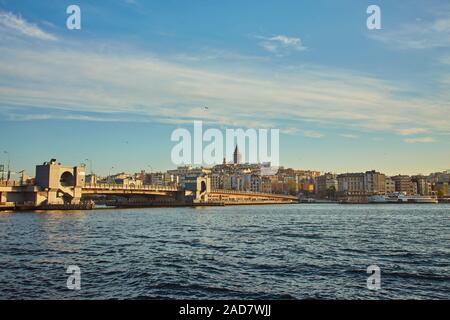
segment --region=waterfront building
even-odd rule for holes
[[[328,198],[330,194],[330,192],[334,192],[335,193],[338,189],[338,182],[337,175],[332,173],[324,173],[326,174],[316,177],[315,181],[316,183],[315,187],[316,193],[317,194],[319,198]]]
[[[341,174],[337,176],[338,182],[338,191],[340,192],[344,192],[348,194],[362,194],[366,193],[365,183],[366,179],[364,173],[347,173],[345,174]]]
[[[191,166],[181,166],[176,169],[172,170],[168,170],[166,173],[170,176],[174,177],[172,178],[167,178],[168,180],[172,179],[173,180],[179,185],[183,187],[185,184],[187,180],[195,179],[196,177],[200,177],[208,175],[211,173],[211,169],[202,167],[197,167],[195,168]]]
[[[272,181],[270,177],[271,176],[265,176],[261,177],[261,192],[264,193],[272,193]]]
[[[439,172],[430,174],[428,177],[428,181],[432,183],[445,182],[450,183],[450,171],[445,171],[443,172]]]
[[[261,176],[257,175],[251,175],[250,178],[250,187],[248,191],[253,192],[261,192],[262,186],[262,180]]]
[[[434,189],[436,193],[439,197],[444,197],[450,195],[449,188],[449,183],[447,182],[438,182],[437,184],[436,182]]]
[[[144,180],[145,184],[149,185],[168,186],[174,186],[178,185],[179,181],[179,176],[168,173],[158,172],[154,172],[156,173],[146,173],[145,176]]]
[[[256,192],[260,192],[261,190],[261,180],[262,180],[261,176],[254,174],[246,174],[248,175],[243,175],[239,178],[241,178],[241,190],[243,191]]]
[[[413,182],[411,177],[406,175],[397,175],[390,178],[394,181],[395,185],[395,191],[398,192],[404,193],[407,195],[416,195],[417,193],[417,183]]]
[[[338,182],[338,196],[339,200],[346,202],[360,203],[364,203],[368,201],[368,194],[366,188],[366,173],[347,173],[345,174],[341,174],[337,176]]]
[[[365,189],[368,195],[378,195],[385,194],[386,192],[386,175],[375,171],[376,170],[371,170],[373,171],[367,171],[365,174],[365,179],[364,183],[365,185]]]
[[[394,193],[396,191],[395,187],[395,183],[390,177],[386,177],[385,182],[385,193],[388,194]]]
[[[427,196],[431,195],[431,184],[432,183],[428,182],[426,177],[421,175],[417,175],[419,176],[413,176],[412,178],[412,182],[416,184],[417,184],[417,192],[418,194],[423,196]]]
[[[211,187],[213,190],[222,189],[223,189],[223,182],[222,177],[224,177],[220,174],[214,173],[210,175],[211,181]]]
[[[176,176],[180,176],[180,177],[189,175],[190,176],[201,176],[206,175],[211,173],[211,169],[206,168],[202,167],[195,168],[191,166],[181,166],[176,169],[172,170],[168,170],[167,173]]]

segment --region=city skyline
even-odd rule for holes
[[[249,1],[245,3],[189,1],[183,3],[166,1],[149,3],[117,0],[100,5],[81,0],[82,30],[67,30],[66,23],[68,1],[0,1],[0,32],[2,56],[0,65],[0,150],[8,150],[14,171],[26,170],[32,176],[35,165],[52,158],[75,165],[90,158],[96,171],[105,175],[113,166],[118,172],[152,168],[163,171],[177,167],[170,162],[170,133],[177,128],[191,128],[194,120],[201,120],[211,128],[280,128],[280,163],[286,167],[332,172],[361,172],[374,169],[389,175],[439,172],[449,169],[450,105],[449,87],[450,81],[450,6],[443,1],[410,1],[407,11],[401,4],[378,1],[382,14],[382,29],[370,31],[366,27],[368,1],[341,4],[325,1],[303,4],[293,0],[282,3]],[[6,156],[1,152],[0,163],[6,163]]]

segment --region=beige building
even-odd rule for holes
[[[367,171],[365,174],[365,188],[366,192],[370,195],[381,195],[386,193],[386,175],[373,170],[371,171]]]
[[[332,187],[336,191],[338,191],[338,179],[336,174],[330,173],[326,173],[323,175],[319,176],[315,178],[316,185],[315,186],[316,194],[320,197],[326,197],[328,193],[328,192]]]
[[[416,183],[412,181],[411,177],[406,175],[397,175],[390,178],[394,181],[395,185],[395,191],[404,193],[408,195],[416,195],[417,193],[417,185]]]
[[[431,187],[431,183],[426,180],[428,179],[424,176],[418,175],[420,176],[413,176],[411,181],[417,185],[417,192],[418,194],[423,196],[427,196],[431,195],[431,191],[432,191]]]
[[[168,170],[165,174],[166,176],[161,178],[167,182],[169,178],[173,183],[171,184],[176,184],[181,186],[185,186],[186,181],[190,180],[191,178],[200,177],[211,174],[211,169],[201,167],[197,168],[190,166],[181,166],[176,169],[172,170]]]
[[[267,176],[263,176],[261,179],[261,192],[264,193],[272,193],[272,182],[271,178]]]
[[[390,177],[386,177],[385,182],[385,190],[386,194],[394,193],[396,189],[395,188],[395,183]]]
[[[210,175],[211,184],[211,188],[214,190],[223,189],[223,177],[222,175],[213,173],[213,174]]]
[[[348,173],[346,174],[342,174],[337,176],[338,182],[338,191],[343,193],[352,194],[364,194],[366,193],[365,182],[365,174],[363,173]]]

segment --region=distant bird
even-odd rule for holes
[[[206,105],[204,108],[205,110],[209,110],[209,109]]]

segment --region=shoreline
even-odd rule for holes
[[[253,206],[276,205],[324,205],[322,204],[331,205],[362,205],[366,206],[373,205],[379,206],[380,205],[441,205],[449,204],[449,202],[429,203],[414,203],[410,202],[406,203],[340,203],[336,202],[318,203],[280,203],[274,202],[272,203],[209,203],[187,204],[178,204],[166,205],[162,204],[148,205],[131,205],[109,206],[101,206],[97,207],[93,206],[89,208],[72,206],[68,207],[61,206],[49,207],[44,208],[40,207],[27,208],[23,207],[12,207],[0,208],[0,213],[25,212],[46,212],[59,211],[57,212],[66,211],[82,211],[105,210],[135,209],[167,208],[190,208],[213,207],[222,207]]]

